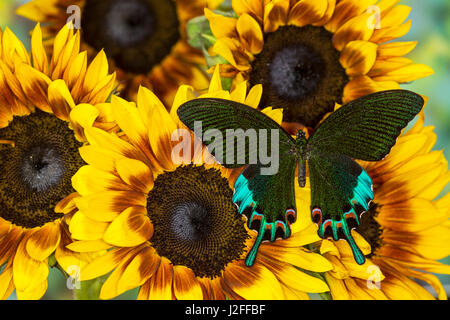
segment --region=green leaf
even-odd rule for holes
[[[204,42],[207,38],[203,36],[209,36],[214,38],[211,31],[208,19],[204,16],[199,16],[190,20],[187,24],[187,32],[188,42],[193,48],[201,49],[205,47],[208,48],[213,44],[206,45],[208,44]]]

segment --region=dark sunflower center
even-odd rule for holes
[[[30,150],[25,151],[23,161],[22,159],[21,174],[22,181],[32,190],[39,192],[47,190],[58,183],[64,175],[65,167],[61,156],[55,146],[42,144],[44,145],[33,146]]]
[[[104,49],[108,56],[114,60],[118,67],[128,72],[140,74],[148,73],[154,66],[162,61],[170,52],[173,46],[180,38],[176,4],[173,0],[87,0],[83,12],[82,20],[83,38],[90,45],[98,50]]]
[[[74,192],[71,182],[71,178],[84,163],[79,154],[78,149],[81,145],[75,138],[67,123],[50,114],[41,111],[37,111],[28,116],[15,117],[8,127],[0,129],[0,140],[14,141],[14,146],[10,144],[0,144],[0,216],[16,225],[28,228],[32,228],[44,225],[46,223],[58,219],[63,215],[54,213],[54,209],[58,202]]]
[[[289,26],[284,26],[272,33],[268,33],[265,38],[264,48],[261,53],[257,55],[252,63],[252,70],[250,74],[250,83],[254,85],[261,83],[263,87],[263,95],[261,101],[261,106],[276,106],[284,109],[284,120],[288,122],[298,122],[307,126],[314,127],[326,113],[334,110],[335,103],[342,103],[342,92],[349,79],[339,61],[339,53],[333,46],[331,33],[320,27],[307,26],[303,27]]]
[[[197,241],[206,239],[210,231],[211,220],[205,207],[197,203],[192,202],[190,203],[182,203],[173,209],[172,222],[172,230],[181,240],[192,241]]]
[[[381,226],[375,219],[379,212],[379,207],[376,203],[372,202],[370,208],[362,216],[360,226],[356,230],[359,234],[363,236],[366,241],[371,245],[371,253],[368,257],[370,258],[375,252],[378,248],[382,246],[382,230]]]
[[[167,172],[158,176],[153,187],[148,196],[147,205],[148,214],[154,226],[154,234],[151,241],[158,254],[167,258],[175,265],[183,265],[193,270],[196,276],[213,278],[221,275],[227,264],[239,258],[243,252],[247,235],[242,217],[238,212],[232,200],[233,193],[228,184],[227,179],[223,178],[218,170],[206,169],[202,166],[191,166],[178,167],[174,172]]]

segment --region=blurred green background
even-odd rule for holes
[[[409,17],[412,21],[411,31],[405,36],[400,41],[419,41],[418,46],[407,56],[417,63],[427,64],[434,69],[435,75],[403,85],[403,88],[414,91],[429,97],[429,101],[426,110],[426,124],[435,126],[438,137],[435,149],[440,150],[444,149],[445,158],[450,160],[450,105],[448,101],[450,97],[450,0],[412,0],[400,2],[410,6],[412,10]],[[16,9],[27,0],[0,0],[0,26],[3,30],[6,25],[29,47],[29,39],[28,32],[35,24],[14,14]],[[66,279],[56,270],[50,270],[49,288],[43,299],[73,299],[73,292],[66,287]],[[135,299],[137,295],[137,290],[131,290],[117,299]],[[447,293],[450,297],[450,276],[440,276],[446,287]],[[450,192],[450,185],[442,193]],[[446,258],[443,262],[449,264],[450,258]],[[15,300],[15,294],[10,298]]]

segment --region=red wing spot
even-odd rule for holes
[[[288,209],[286,212],[286,220],[289,226],[296,221],[296,211],[292,209]]]
[[[350,218],[354,218],[356,220],[357,218],[354,211],[351,211],[347,213],[346,212],[345,217],[346,219]]]
[[[255,230],[259,232],[259,227],[261,223],[263,215],[256,213],[255,212],[252,216],[252,219],[248,225],[250,229],[251,229]],[[258,223],[255,227],[254,222],[258,222]]]
[[[284,223],[283,223],[279,221],[276,222],[276,227],[277,229],[280,228],[282,229],[284,235],[285,230],[285,226]]]
[[[312,221],[317,224],[320,225],[321,223],[322,213],[321,215],[321,210],[317,208],[316,208],[312,210]]]
[[[325,229],[332,226],[332,224],[331,220],[326,220],[328,221],[325,221],[324,225],[324,229]]]

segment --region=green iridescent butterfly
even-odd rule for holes
[[[423,98],[418,94],[405,90],[389,90],[368,95],[346,104],[333,113],[320,124],[312,135],[307,140],[303,131],[299,131],[294,139],[278,124],[260,111],[239,103],[227,100],[212,98],[203,98],[192,100],[180,106],[177,112],[180,119],[189,129],[199,131],[195,135],[202,135],[201,139],[213,156],[226,168],[246,167],[236,181],[234,189],[233,201],[247,218],[247,226],[259,233],[246,258],[246,266],[252,266],[261,242],[288,238],[291,233],[291,224],[296,221],[297,216],[294,191],[295,173],[298,163],[298,185],[304,188],[306,181],[306,167],[308,163],[311,189],[311,220],[318,225],[318,234],[321,239],[345,240],[350,244],[356,263],[361,264],[365,263],[365,257],[352,237],[351,230],[360,226],[361,214],[368,210],[374,196],[372,180],[359,164],[353,160],[376,161],[382,160],[390,151],[400,133],[420,111],[424,104]],[[269,164],[258,159],[255,162],[255,154],[263,148],[267,151],[274,145],[279,157],[278,171],[273,174],[262,174],[265,169],[269,169]],[[258,132],[269,131],[278,133],[278,140],[269,139],[267,135],[258,134],[256,144],[251,142],[251,130]],[[234,135],[227,135],[227,131],[232,132],[240,132]],[[207,134],[210,129],[217,135]],[[217,133],[221,133],[223,138],[219,139]],[[200,131],[197,124],[201,124]]]

